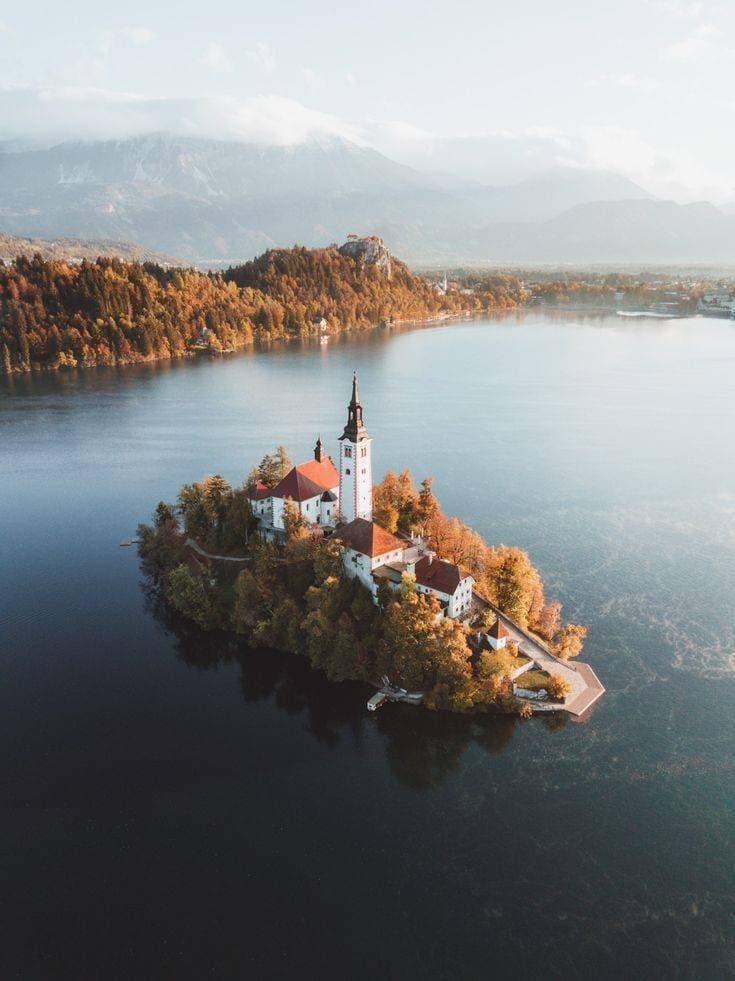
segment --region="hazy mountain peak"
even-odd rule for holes
[[[15,151],[6,147],[0,155],[0,228],[15,235],[139,241],[146,247],[202,263],[237,262],[274,245],[322,245],[343,240],[347,232],[381,235],[393,251],[414,261],[494,260],[599,261],[644,257],[647,261],[700,258],[735,260],[734,221],[709,203],[682,206],[653,199],[643,188],[615,173],[559,165],[502,186],[485,186],[458,178],[420,172],[337,134],[319,134],[289,145],[228,141],[158,131],[125,139],[65,142],[43,150]]]

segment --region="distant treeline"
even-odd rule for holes
[[[240,348],[256,340],[307,336],[323,329],[323,318],[330,333],[384,323],[516,305],[516,299],[506,290],[487,288],[470,295],[455,291],[444,295],[393,258],[390,278],[378,267],[344,255],[336,248],[312,250],[298,247],[270,251],[253,261],[218,274],[107,258],[73,264],[63,261],[21,257],[8,265],[0,263],[0,371],[15,372],[85,366],[124,364],[181,357],[197,349],[218,352]]]
[[[580,303],[610,308],[633,304],[642,308],[661,301],[677,301],[682,313],[695,312],[697,301],[706,289],[722,288],[722,283],[717,279],[707,276],[653,270],[636,274],[610,271],[542,269],[526,269],[492,270],[462,268],[452,271],[454,281],[478,293],[490,291],[499,296],[504,291],[525,304],[561,305]]]

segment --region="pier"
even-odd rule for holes
[[[420,705],[423,699],[423,692],[410,692],[405,689],[392,685],[387,677],[383,675],[382,682],[382,687],[367,701],[367,710],[373,712],[382,706],[387,701],[402,702],[414,705]]]
[[[592,668],[585,662],[572,663],[557,656],[536,636],[523,628],[480,594],[473,592],[473,605],[478,611],[489,607],[498,617],[508,631],[510,640],[516,643],[520,654],[531,659],[539,669],[562,677],[570,685],[570,690],[564,702],[541,702],[535,699],[525,699],[521,696],[516,696],[532,705],[534,711],[544,712],[563,711],[578,719],[585,715],[604,693],[605,689]],[[522,673],[519,678],[522,687]]]

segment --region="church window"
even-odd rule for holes
[[[351,474],[351,471],[348,467],[345,472],[347,476]]]
[[[352,456],[352,448],[350,447],[345,447],[344,450],[344,454],[346,458],[351,458]]]

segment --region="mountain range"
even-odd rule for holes
[[[731,262],[735,261],[735,216],[706,203],[686,205],[657,200],[633,182],[617,174],[567,167],[503,186],[491,186],[443,172],[429,173],[398,163],[371,148],[336,137],[316,138],[292,146],[271,146],[155,134],[114,141],[69,142],[43,149],[0,148],[0,232],[15,235],[126,241],[200,265],[216,266],[243,261],[275,245],[321,245],[343,240],[348,232],[381,234],[393,251],[413,263]]]
[[[117,240],[91,240],[65,237],[54,239],[32,238],[0,234],[0,261],[9,262],[19,256],[31,257],[37,254],[48,260],[64,260],[72,262],[80,262],[85,259],[93,260],[102,255],[131,262],[151,262],[166,266],[176,264],[179,260],[146,248],[136,243]]]

